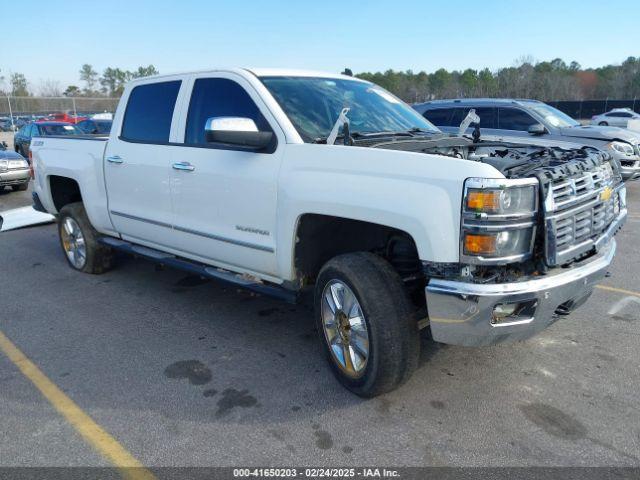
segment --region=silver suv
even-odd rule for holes
[[[555,143],[568,142],[585,146],[592,146],[608,152],[621,163],[623,179],[628,180],[640,177],[640,134],[622,128],[590,125],[584,126],[564,113],[542,102],[534,100],[494,99],[457,99],[453,100],[439,100],[413,105],[416,110],[432,123],[447,132],[457,132],[460,125],[472,108],[480,118],[481,133],[486,138],[493,138],[507,141],[522,142],[522,137],[527,137],[530,144],[533,136],[537,139],[534,143],[551,145]],[[467,133],[472,133],[474,126],[468,128]]]

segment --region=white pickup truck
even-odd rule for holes
[[[625,189],[616,166],[605,153],[587,149],[571,150],[489,142],[443,133],[386,90],[357,78],[301,71],[228,69],[145,78],[128,84],[116,111],[110,137],[34,137],[31,146],[35,174],[34,207],[58,216],[61,245],[72,268],[89,273],[101,273],[112,267],[114,250],[122,250],[168,265],[293,301],[304,288],[314,285],[315,316],[324,350],[335,375],[348,389],[362,396],[373,396],[400,386],[416,368],[420,348],[419,329],[430,328],[434,341],[460,345],[477,346],[528,338],[585,301],[612,261],[616,248],[613,236],[626,218]]]

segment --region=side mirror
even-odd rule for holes
[[[547,133],[547,129],[541,124],[539,123],[535,123],[537,124],[530,125],[527,132],[533,135],[541,135]]]
[[[205,138],[208,143],[215,143],[241,147],[251,150],[257,151],[262,150],[267,147],[271,143],[273,136],[273,132],[263,132],[259,131],[253,119],[240,117],[212,117],[207,120],[205,126]]]

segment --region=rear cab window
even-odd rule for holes
[[[134,87],[129,96],[125,112],[121,133],[121,140],[143,143],[157,143],[161,144],[169,142],[173,115],[181,84],[180,80],[145,84]]]

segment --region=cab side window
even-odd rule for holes
[[[512,130],[523,131],[527,131],[531,125],[538,123],[536,120],[527,113],[521,110],[514,108],[500,108],[498,116],[498,129]]]
[[[464,108],[456,108],[453,116],[451,120],[451,126],[458,127],[466,117],[471,109],[474,109],[476,114],[480,117],[480,122],[479,124],[480,128],[489,128],[491,129],[495,128],[495,109],[492,107],[466,107]],[[474,125],[472,124],[470,128]]]
[[[134,87],[130,94],[124,116],[121,137],[124,141],[131,141],[145,143],[165,143],[169,142],[173,114],[180,87],[181,81],[166,82],[147,84]]]
[[[221,78],[202,78],[195,81],[188,111],[185,136],[185,144],[196,146],[216,146],[206,142],[205,135],[205,125],[208,119],[214,117],[241,117],[253,119],[259,131],[273,131],[255,103],[242,86],[232,80]]]
[[[437,126],[449,126],[450,116],[451,118],[452,109],[442,108],[437,108],[439,109],[427,110],[422,115],[433,124]]]

